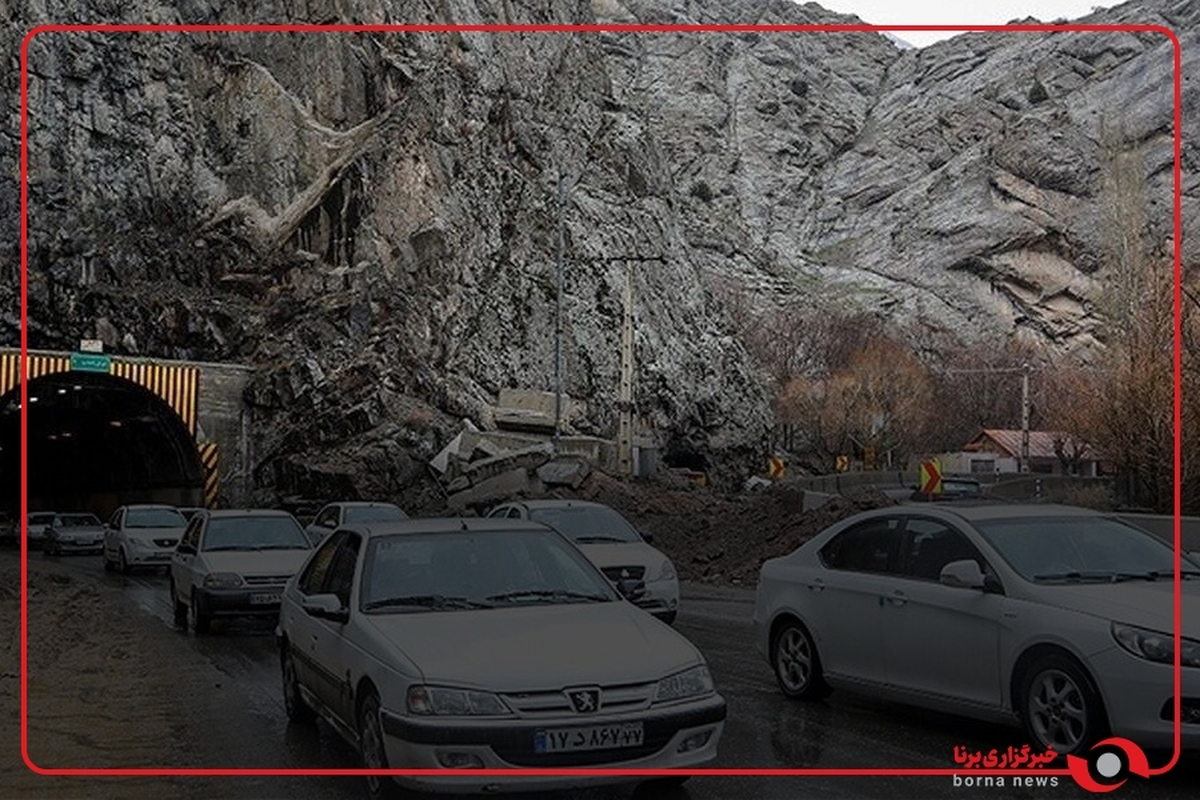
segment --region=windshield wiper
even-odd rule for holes
[[[207,547],[203,548],[205,552],[224,551],[256,551],[262,548],[251,545],[223,545],[225,546]]]
[[[1063,571],[1065,572],[1037,574],[1033,576],[1033,580],[1038,581],[1096,582],[1114,582],[1120,573],[1116,573],[1108,571]]]
[[[409,606],[436,609],[477,609],[492,608],[492,604],[474,601],[464,597],[437,595],[410,595],[374,600],[363,605],[364,610],[372,610],[384,608]]]
[[[520,590],[488,596],[486,600],[497,602],[514,602],[523,599],[537,599],[573,601],[606,602],[612,599],[604,595],[583,593],[564,590]]]
[[[585,536],[575,537],[574,541],[578,543],[594,543],[605,542],[626,543],[628,540],[617,537],[601,535],[594,535],[592,536]]]

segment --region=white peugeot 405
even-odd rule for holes
[[[1152,535],[1098,512],[1056,505],[909,506],[868,511],[832,526],[789,555],[763,564],[755,609],[757,644],[772,665],[783,693],[796,698],[818,698],[834,686],[976,717],[1023,723],[1032,745],[1078,755],[1109,731],[1147,748],[1172,746],[1174,729],[1173,549]],[[1200,744],[1200,565],[1184,556],[1179,564],[1182,575],[1182,736],[1184,748]]]
[[[626,602],[568,539],[549,527],[523,520],[422,519],[344,527],[325,539],[284,593],[278,631],[285,703],[290,718],[301,722],[320,714],[358,749],[367,768],[504,769],[513,767],[686,768],[714,759],[726,712],[701,652],[678,632]],[[489,777],[421,775],[398,780],[422,790],[461,792],[559,788],[587,783],[630,781],[622,776]],[[367,783],[373,797],[398,790],[397,781],[373,776]]]
[[[200,511],[190,520],[171,561],[169,590],[176,623],[181,627],[187,626],[199,633],[207,633],[215,617],[273,616],[278,613],[283,587],[312,552],[312,547],[303,529],[292,515],[284,511],[264,510]]]

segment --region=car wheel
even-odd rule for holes
[[[365,768],[371,770],[389,770],[380,718],[380,702],[373,690],[368,690],[368,694],[364,697],[360,706],[358,723],[359,727],[361,756]],[[367,775],[368,795],[374,800],[398,800],[405,795],[392,777],[380,775]]]
[[[113,572],[115,568],[113,562],[108,557],[107,549],[102,547],[101,552],[104,570],[106,572]]]
[[[198,635],[209,633],[211,619],[206,609],[204,609],[200,597],[193,591],[190,597],[190,602],[187,609],[190,619],[190,623],[189,627]]]
[[[48,539],[43,542],[43,551],[44,555],[48,556],[52,556],[56,555],[55,548]]]
[[[284,649],[281,655],[281,665],[283,692],[286,712],[289,719],[298,723],[309,723],[314,721],[316,715],[312,708],[306,703],[300,693],[295,668],[294,660],[288,649],[288,645],[284,645]]]
[[[806,700],[823,698],[828,695],[829,689],[823,680],[819,656],[811,636],[804,626],[795,620],[788,620],[774,636],[771,651],[771,662],[780,688],[787,697]]]
[[[131,574],[131,567],[126,558],[123,547],[118,549],[118,567],[120,572],[125,575]]]
[[[1021,692],[1021,712],[1027,734],[1035,745],[1044,749],[1051,748],[1060,755],[1080,755],[1103,735],[1106,719],[1102,702],[1084,671],[1071,659],[1063,655],[1053,654],[1039,659],[1025,672]]]

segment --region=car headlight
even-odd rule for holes
[[[420,685],[415,685],[409,688],[407,695],[407,705],[409,713],[422,716],[504,716],[512,713],[497,695],[487,692]]]
[[[699,665],[689,669],[660,680],[655,693],[654,702],[667,702],[710,694],[714,691],[711,675],[706,665]]]
[[[208,573],[203,580],[203,585],[207,588],[234,588],[241,587],[244,583],[242,576],[236,573]]]
[[[1121,647],[1134,655],[1151,661],[1168,664],[1174,664],[1174,634],[1155,631],[1124,624],[1113,622],[1111,626],[1112,635]],[[1181,638],[1181,665],[1191,667],[1200,667],[1200,641],[1186,638]]]
[[[669,559],[664,560],[653,580],[668,580],[676,578],[677,574],[673,565]]]

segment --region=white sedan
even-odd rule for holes
[[[407,519],[408,515],[400,508],[394,504],[377,502],[347,501],[326,504],[315,516],[312,522],[305,530],[311,541],[316,545],[333,531],[344,525],[395,521]]]
[[[173,506],[148,504],[121,506],[112,515],[105,529],[102,551],[103,564],[106,571],[118,570],[127,575],[136,567],[169,568],[170,560],[187,523],[184,518]]]
[[[319,714],[359,750],[367,768],[461,769],[527,767],[688,768],[714,759],[727,707],[716,693],[703,655],[682,635],[623,600],[603,576],[560,532],[523,520],[425,519],[342,528],[324,541],[284,592],[278,632],[285,704],[291,720],[306,721]],[[396,779],[423,790],[463,792],[557,788],[588,783],[629,781],[625,777],[425,775]],[[395,781],[375,775],[367,780],[372,797],[399,790]]]
[[[652,540],[648,534],[642,534],[614,509],[598,503],[578,500],[537,499],[510,502],[493,509],[488,518],[529,519],[555,528],[573,541],[594,565],[636,605],[668,623],[673,623],[678,612],[680,589],[676,570],[669,558],[651,545]]]
[[[837,687],[983,719],[1022,723],[1032,746],[1078,755],[1108,731],[1147,748],[1173,746],[1173,579],[1176,563],[1172,548],[1150,534],[1097,512],[1056,505],[913,506],[869,511],[835,524],[788,556],[764,562],[757,591],[755,619],[758,649],[769,659],[784,695],[814,699]],[[1179,565],[1183,574],[1182,735],[1186,749],[1200,744],[1200,566],[1184,556]]]
[[[312,547],[299,523],[288,512],[269,510],[220,510],[199,512],[191,520],[171,559],[169,592],[177,626],[190,628],[197,634],[207,633],[214,617],[274,616],[278,613],[283,587],[312,552]]]

